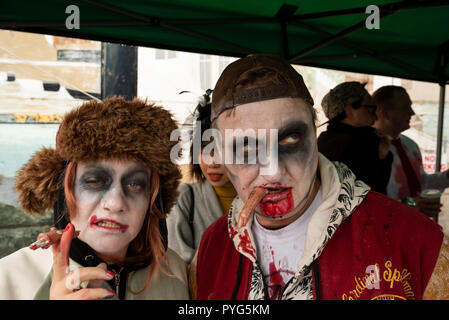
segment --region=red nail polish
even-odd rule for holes
[[[33,244],[28,247],[32,250],[36,250],[38,248],[37,244]]]
[[[70,223],[68,224],[67,225],[64,231],[64,232],[68,231],[68,230],[70,227]]]
[[[115,292],[112,290],[107,290],[110,295],[113,296],[115,295]]]
[[[112,272],[108,270],[106,272],[107,275],[111,277],[111,278],[115,276],[116,275]]]

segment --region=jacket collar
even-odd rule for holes
[[[80,265],[84,267],[95,267],[101,263],[106,263],[101,259],[100,259],[92,248],[87,244],[78,238],[74,238],[71,245],[69,254],[71,259]],[[107,264],[108,270],[112,270],[114,273],[121,269],[125,270],[125,268],[127,272],[135,271],[142,268],[146,267],[151,263],[151,259],[141,259],[143,260],[126,262],[123,266],[119,266],[114,264]]]
[[[328,126],[327,131],[332,131],[345,132],[351,134],[371,134],[375,133],[375,128],[368,126],[355,127],[341,122],[330,122]]]

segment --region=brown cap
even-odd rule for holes
[[[215,120],[223,111],[245,104],[260,101],[282,98],[301,98],[312,106],[314,103],[301,75],[284,59],[278,56],[263,54],[251,54],[232,63],[225,69],[218,80],[214,89],[212,99],[211,122]],[[279,81],[275,84],[250,88],[236,89],[237,86],[246,75],[263,69],[275,72]]]

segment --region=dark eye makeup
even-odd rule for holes
[[[287,124],[279,130],[279,134],[278,138],[279,144],[279,154],[290,154],[298,152],[304,152],[308,150],[308,141],[309,129],[308,125],[301,121],[294,121]]]
[[[125,190],[135,194],[148,191],[148,178],[146,172],[139,171],[137,172],[131,173],[130,175],[126,176],[122,179],[122,184]]]
[[[79,179],[80,187],[85,190],[96,192],[105,192],[110,188],[113,182],[114,176],[113,170],[102,166],[92,165],[86,169]],[[120,182],[126,195],[134,195],[142,193],[147,193],[148,191],[149,178],[146,170],[139,167],[135,168],[132,168],[123,174],[120,178]]]
[[[285,123],[282,127],[278,129],[278,152],[280,159],[292,155],[297,155],[299,160],[303,160],[303,159],[310,149],[310,140],[309,142],[310,129],[309,125],[305,122],[301,120],[292,120]],[[246,137],[242,140],[234,141],[231,148],[232,148],[234,164],[241,166],[251,165],[248,161],[248,155],[254,152],[256,156],[256,163],[259,158],[259,153],[266,149],[267,147],[261,140],[253,141],[254,138]],[[238,150],[242,158],[238,160],[243,160],[243,164],[236,164]],[[249,145],[254,146],[254,148],[250,148]]]
[[[84,172],[80,178],[81,186],[83,189],[92,190],[98,190],[98,191],[107,189],[112,182],[111,174],[106,170],[102,168],[94,167],[95,168],[90,168]]]
[[[297,133],[293,133],[291,134],[279,141],[279,144],[283,146],[294,146],[300,143],[301,139],[300,135]]]

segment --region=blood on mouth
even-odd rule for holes
[[[292,192],[292,188],[288,187],[265,187],[268,191],[268,193],[262,200],[260,204],[261,212],[264,216],[275,217],[282,216],[288,213],[293,209],[294,205]]]
[[[265,188],[268,190],[268,194],[272,194],[280,192],[284,190],[286,188]]]
[[[125,232],[129,226],[121,224],[111,219],[104,219],[100,218],[100,220],[97,216],[93,215],[90,221],[90,223],[91,227],[95,228],[99,228],[109,230],[115,230],[123,232]]]

